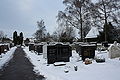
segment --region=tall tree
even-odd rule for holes
[[[19,37],[20,39],[20,45],[24,44],[23,43],[23,33],[21,32]]]
[[[91,12],[93,15],[91,16],[95,19],[93,19],[96,24],[97,22],[97,26],[98,24],[99,26],[104,24],[105,41],[109,40],[107,39],[108,37],[107,33],[108,31],[108,25],[109,27],[108,22],[112,22],[113,23],[118,25],[116,26],[120,26],[120,14],[119,16],[120,12],[120,0],[97,0],[95,4],[93,5],[95,6],[92,6],[91,10],[92,8]]]
[[[41,22],[37,21],[38,29],[35,34],[34,34],[36,39],[40,41],[44,41],[45,38],[47,33],[44,22],[43,20],[39,21]]]
[[[16,47],[17,43],[18,39],[17,32],[16,30],[13,34],[13,42]]]
[[[110,42],[114,43],[112,42],[117,41],[118,41],[118,36],[120,35],[118,35],[116,27],[111,24],[111,22],[109,22],[108,25],[108,31],[107,31],[109,43]]]
[[[66,6],[65,10],[64,11],[60,11],[58,12],[57,21],[60,25],[67,25],[75,27],[79,29],[80,31],[80,33],[79,33],[81,37],[81,41],[83,38],[83,33],[84,31],[82,30],[87,30],[83,28],[88,27],[92,26],[91,25],[91,17],[89,13],[91,12],[89,12],[90,8],[91,3],[92,4],[91,0],[63,0],[63,4],[67,5]],[[61,23],[63,24],[60,24]]]

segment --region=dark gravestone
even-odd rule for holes
[[[72,54],[72,50],[70,46],[68,45],[57,44],[55,45],[48,45],[47,48],[47,59],[48,57],[47,61],[48,59],[48,64],[53,64],[55,62],[69,62],[69,58]]]
[[[8,45],[4,45],[4,51],[6,48],[7,52],[9,49]]]
[[[57,61],[60,62],[60,61],[69,62],[69,57],[73,56],[72,55],[72,48],[68,45],[58,45],[60,44],[56,45],[57,49]]]
[[[94,60],[96,47],[95,45],[86,46],[88,45],[84,46],[81,46],[81,50],[82,52],[81,53],[82,59],[84,62],[85,58],[93,58]]]
[[[81,55],[83,61],[87,58],[93,58],[94,60],[95,55],[96,45],[91,44],[87,44],[85,45],[79,45],[79,55]]]
[[[1,49],[1,44],[0,46],[0,56],[2,52]]]
[[[38,44],[36,45],[35,46],[35,51],[38,53],[43,53],[43,45]]]
[[[4,45],[1,45],[0,48],[0,53],[4,53]]]
[[[108,42],[106,41],[104,42],[102,42],[102,46],[107,47],[109,47]]]
[[[34,44],[29,44],[29,51],[34,51],[35,49],[35,48]]]
[[[57,51],[57,50],[55,46],[56,45],[51,45],[47,46],[47,63],[49,64],[51,64],[57,61],[56,60],[57,55],[56,57]]]

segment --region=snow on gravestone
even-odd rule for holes
[[[109,49],[108,47],[109,53],[109,58],[112,58],[110,59],[120,57],[120,44],[115,41],[114,44],[110,45]]]

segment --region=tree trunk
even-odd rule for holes
[[[82,31],[82,18],[81,7],[80,8],[80,23],[81,25],[80,25],[81,37],[81,41],[83,41]]]
[[[105,41],[107,41],[107,35],[108,37],[107,32],[107,25],[108,25],[107,21],[107,17],[106,8],[103,0],[102,0],[104,9],[104,13],[105,21],[104,32],[105,30],[104,34],[105,32]]]

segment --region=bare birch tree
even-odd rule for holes
[[[61,25],[65,25],[75,27],[80,30],[80,33],[79,33],[81,37],[81,41],[83,38],[83,33],[84,31],[82,30],[86,30],[83,28],[88,27],[92,26],[91,25],[91,16],[89,15],[90,11],[89,13],[90,7],[91,3],[92,5],[91,0],[63,0],[63,5],[64,3],[66,7],[64,11],[59,11],[57,17],[57,22]]]

